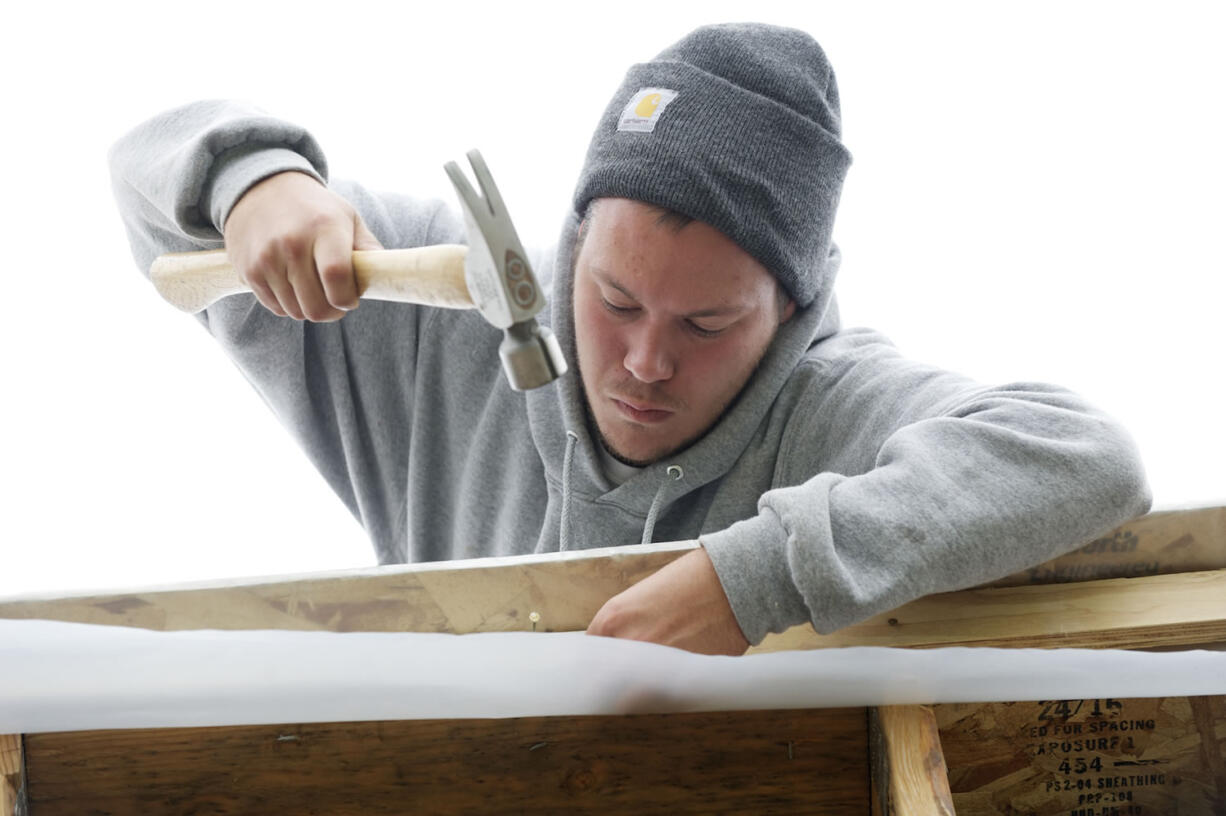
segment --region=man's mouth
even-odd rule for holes
[[[648,403],[630,402],[615,398],[610,398],[621,414],[632,421],[644,424],[649,424],[661,422],[669,418],[674,412],[668,409],[657,407]]]

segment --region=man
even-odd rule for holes
[[[825,55],[808,34],[765,25],[702,27],[627,75],[596,130],[557,251],[537,264],[542,278],[553,280],[550,322],[573,368],[557,385],[522,394],[511,391],[498,370],[498,333],[475,314],[356,300],[349,250],[458,242],[465,236],[457,217],[441,207],[326,180],[326,161],[309,133],[241,106],[208,102],[169,112],[128,134],[112,151],[116,192],[139,266],[168,251],[225,246],[254,296],[228,297],[201,317],[369,532],[381,563],[613,546],[641,541],[698,539],[703,546],[606,603],[591,624],[592,633],[651,640],[703,652],[737,654],[769,633],[806,620],[826,632],[926,594],[980,583],[1057,555],[1147,509],[1148,494],[1135,449],[1120,427],[1065,390],[1025,382],[993,389],[900,357],[884,338],[867,330],[840,330],[832,288],[839,258],[830,236],[849,155],[841,143],[837,88]]]

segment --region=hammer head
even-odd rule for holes
[[[567,366],[556,338],[548,328],[539,325],[535,317],[545,305],[545,297],[536,280],[498,190],[480,153],[474,149],[467,154],[482,194],[475,192],[456,162],[447,162],[445,168],[457,192],[467,227],[469,247],[465,264],[466,283],[478,311],[493,325],[505,331],[500,353],[509,382],[515,390],[526,390],[550,383],[566,372]]]

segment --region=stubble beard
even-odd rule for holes
[[[653,458],[642,460],[634,459],[619,451],[604,434],[600,427],[588,395],[587,382],[576,354],[576,372],[582,401],[589,430],[597,439],[605,451],[614,459],[623,464],[639,468],[643,468],[684,451],[702,439],[714,428],[718,426],[739,401],[740,397],[746,392],[756,375],[762,361],[773,342],[772,336],[772,343],[768,343],[754,363],[747,378],[725,404],[714,418],[702,428],[676,445],[665,450]],[[660,400],[671,406],[677,404],[677,400]],[[688,405],[680,404],[679,409],[688,409]]]

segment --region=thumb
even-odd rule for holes
[[[379,241],[367,227],[359,215],[355,214],[354,219],[354,228],[353,249],[358,250],[374,250],[383,249],[382,245]]]

